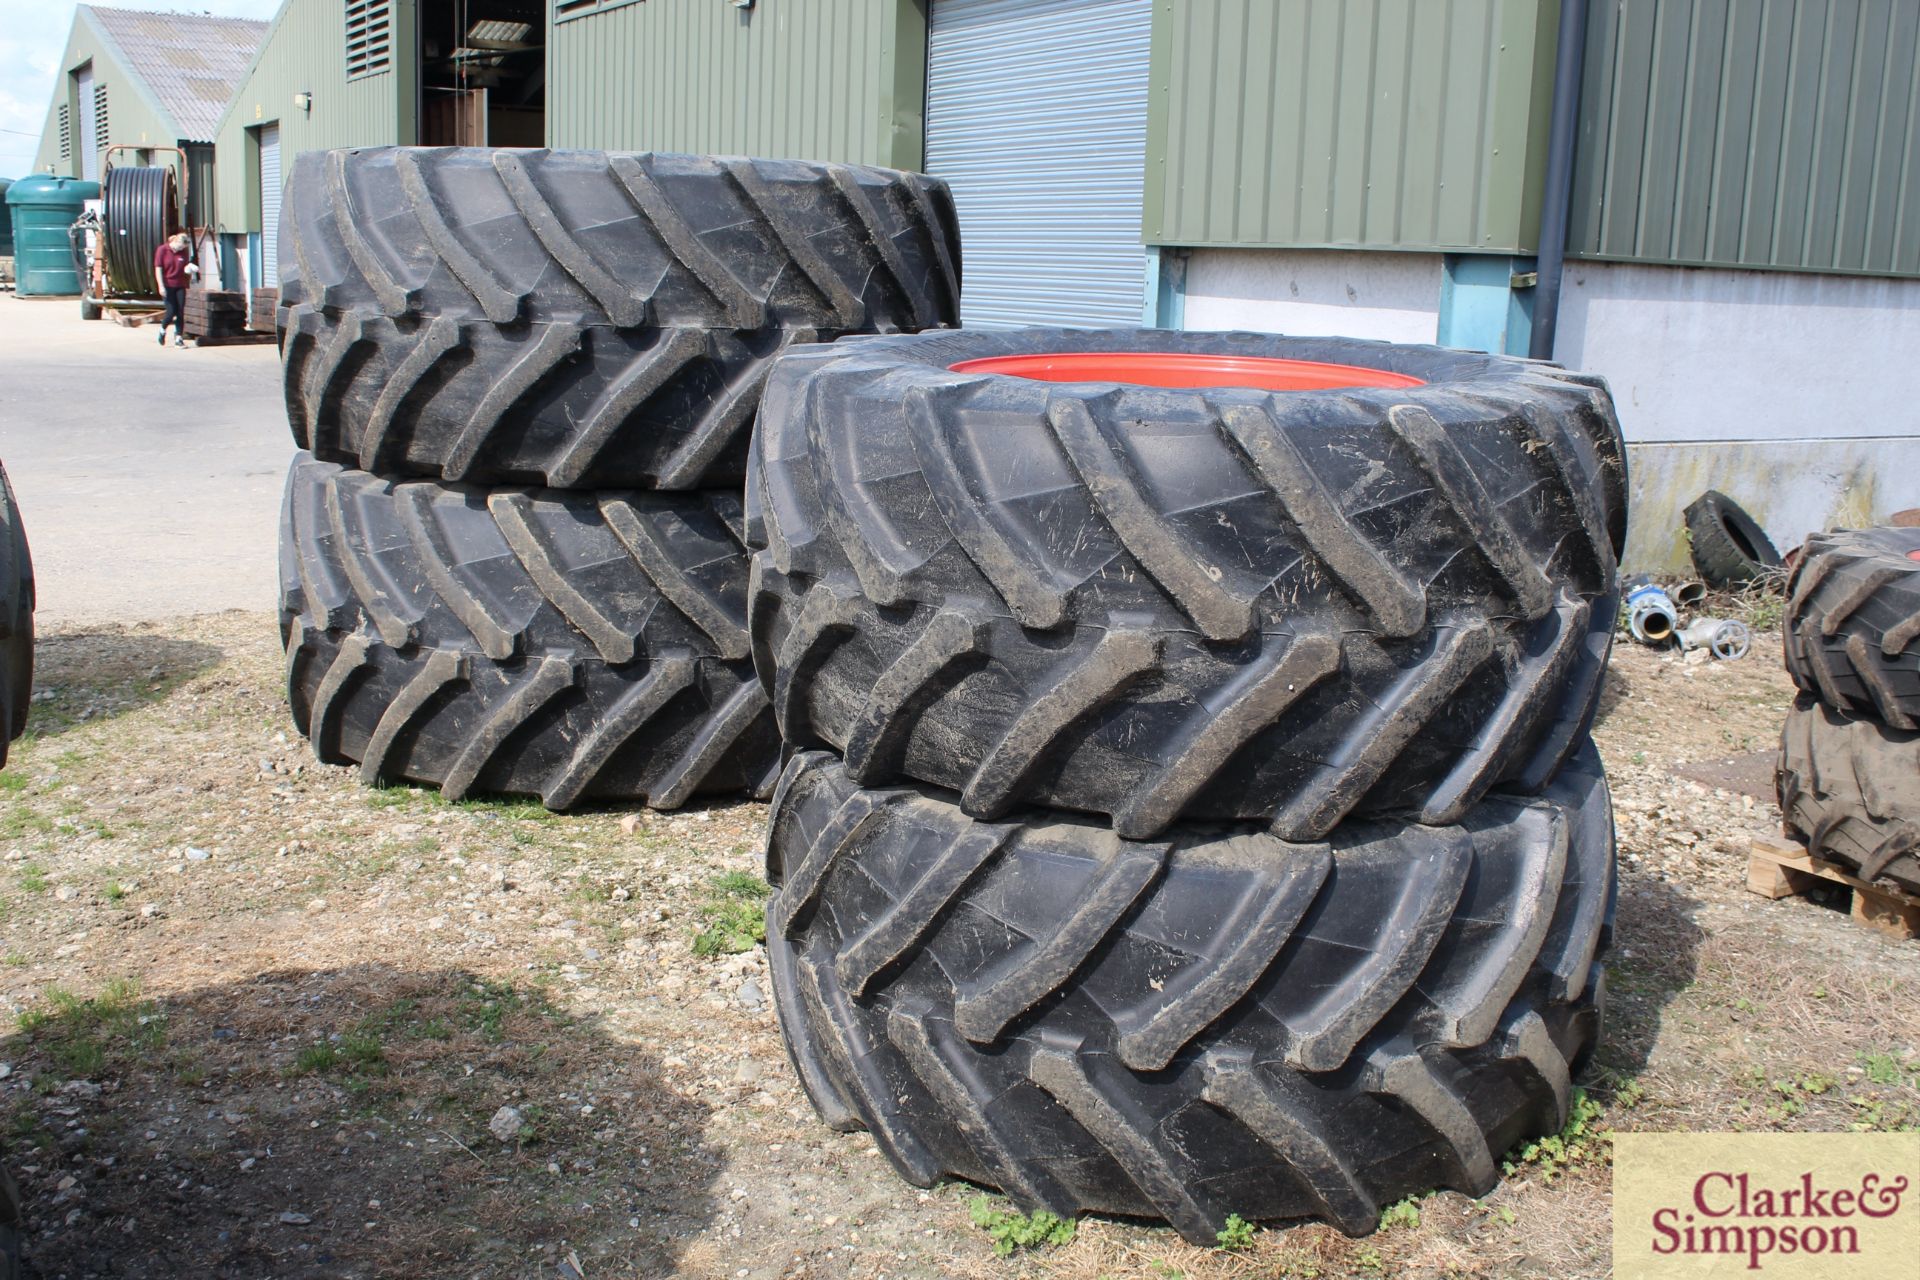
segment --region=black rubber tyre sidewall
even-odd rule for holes
[[[1756,521],[1740,506],[1721,492],[1710,489],[1685,510],[1685,521],[1690,537],[1690,554],[1696,569],[1709,587],[1724,588],[1740,586],[1782,565],[1780,554]]]
[[[1310,851],[1235,828],[1182,827],[1174,847],[1116,842],[1098,827],[1035,812],[1005,824],[969,824],[941,793],[925,788],[858,790],[829,755],[803,752],[787,767],[769,823],[769,947],[783,1032],[815,1104],[836,1128],[857,1116],[898,1171],[919,1186],[953,1175],[1006,1190],[1024,1207],[1166,1217],[1203,1244],[1230,1210],[1255,1219],[1317,1212],[1246,1169],[1286,1167],[1285,1159],[1234,1131],[1184,1127],[1179,1102],[1217,1054],[1258,1062],[1324,1133],[1329,1151],[1380,1204],[1441,1184],[1484,1194],[1507,1145],[1561,1122],[1534,1069],[1490,1047],[1506,1033],[1429,1023],[1414,1007],[1448,986],[1447,966],[1497,956],[1513,992],[1498,1027],[1531,1021],[1565,1074],[1594,1042],[1602,984],[1594,958],[1605,949],[1613,894],[1611,816],[1596,756],[1586,747],[1545,802],[1491,801],[1456,830],[1353,823],[1336,836],[1332,878],[1286,942],[1249,943],[1255,964],[1268,966],[1244,996],[1232,996],[1257,971],[1233,945],[1270,926],[1258,901],[1298,875]],[[1445,901],[1480,924],[1442,937],[1406,998],[1362,984],[1347,1015],[1314,1003],[1325,979],[1309,935],[1351,928],[1379,940],[1383,910],[1404,926],[1405,901],[1423,901],[1433,839],[1471,831],[1480,898]],[[1370,1070],[1413,1044],[1465,1102],[1491,1153],[1471,1178],[1434,1143],[1403,1128],[1413,1114],[1404,1104],[1362,1120]],[[1532,866],[1554,844],[1533,827],[1549,814],[1568,831],[1551,926],[1516,951],[1511,933],[1489,932],[1496,883],[1516,884],[1496,848]],[[1098,1080],[1110,1118],[1097,1124],[1067,1109],[1028,1066],[1040,1052],[1071,1054]],[[1106,1126],[1130,1129],[1168,1161],[1187,1208],[1166,1214],[1145,1180],[1111,1162],[1133,1143],[1097,1139]],[[901,1037],[901,1017],[940,1036],[946,1067],[975,1100],[956,1108]],[[1348,1026],[1326,1058],[1301,1066],[1303,1024],[1278,1011],[1299,999]],[[1007,1024],[961,1030],[963,1004],[987,1001],[1027,965],[1034,980]],[[1106,905],[1108,876],[1121,859],[1165,863],[1128,905]],[[1186,1041],[1161,1038],[1146,1065],[1129,1065],[1131,1035],[1172,1020]],[[1169,1010],[1196,997],[1195,966],[1230,985],[1186,1021]],[[1360,884],[1403,878],[1406,900],[1359,907]],[[1339,1215],[1349,1232],[1374,1229],[1380,1206],[1362,1204]],[[1506,999],[1499,985],[1482,989],[1483,1013]],[[1333,886],[1344,877],[1358,896],[1346,907]],[[1228,885],[1248,875],[1241,897]]]
[[[1346,812],[1416,811],[1428,822],[1452,822],[1492,784],[1541,785],[1587,721],[1611,630],[1615,565],[1609,504],[1618,434],[1604,390],[1531,362],[1425,347],[1247,334],[1029,330],[856,338],[783,356],[763,401],[748,492],[748,541],[756,546],[755,656],[791,742],[839,750],[867,786],[905,777],[965,792],[968,813],[990,818],[1023,803],[1112,815],[1125,837],[1148,838],[1177,817],[1272,821],[1290,839],[1319,839]],[[1431,380],[1421,386],[1295,393],[1044,381],[954,365],[1002,356],[1074,351],[1188,353],[1365,365]],[[1300,653],[1298,699],[1244,700]],[[1201,738],[1233,707],[1249,731]],[[1327,634],[1341,637],[1332,666],[1313,651]],[[1564,662],[1575,633],[1588,657]]]

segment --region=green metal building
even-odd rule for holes
[[[77,7],[34,163],[37,172],[98,181],[106,164],[159,163],[181,168],[181,158],[166,148],[186,153],[187,224],[210,227],[219,219],[213,180],[215,127],[240,74],[258,46],[266,23],[188,14],[141,12],[82,4]]]
[[[285,0],[218,124],[222,159],[217,182],[229,287],[272,286],[278,281],[277,213],[282,182],[292,156],[306,150],[391,144],[540,146],[546,135],[544,103],[547,71],[543,37],[549,0]]]

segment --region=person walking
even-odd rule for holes
[[[158,340],[163,347],[166,341],[166,328],[170,322],[175,326],[175,347],[184,347],[184,318],[187,287],[192,276],[198,273],[198,269],[188,255],[189,239],[185,233],[176,233],[156,249],[154,257],[155,276],[164,304]]]

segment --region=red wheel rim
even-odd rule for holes
[[[1400,388],[1424,385],[1423,379],[1396,372],[1351,365],[1281,358],[1159,352],[1061,352],[1000,356],[961,361],[948,367],[954,372],[996,374],[1059,383],[1116,383],[1169,388],[1247,388],[1270,391],[1310,391],[1346,388]]]

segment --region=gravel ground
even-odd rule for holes
[[[778,1043],[763,952],[731,927],[754,916],[764,806],[725,804],[677,814],[602,812],[558,818],[520,802],[448,804],[428,790],[362,788],[351,771],[318,765],[286,719],[274,623],[265,614],[231,613],[115,629],[55,629],[43,637],[34,728],[0,778],[0,996],[17,1029],[0,1041],[0,1119],[30,1206],[30,1265],[50,1276],[916,1277],[1599,1276],[1609,1272],[1609,1129],[1895,1129],[1920,1125],[1920,949],[1861,930],[1833,899],[1767,902],[1744,892],[1747,839],[1778,828],[1764,765],[1791,693],[1772,635],[1742,664],[1696,663],[1622,646],[1597,732],[1616,788],[1623,884],[1606,1038],[1586,1078],[1585,1123],[1558,1148],[1513,1153],[1513,1175],[1482,1201],[1446,1192],[1394,1210],[1391,1228],[1352,1242],[1319,1225],[1257,1232],[1246,1251],[1199,1250],[1142,1223],[1087,1219],[1073,1241],[1000,1259],[970,1217],[971,1187],[919,1191],[896,1180],[865,1134],[833,1134],[814,1120]]]

